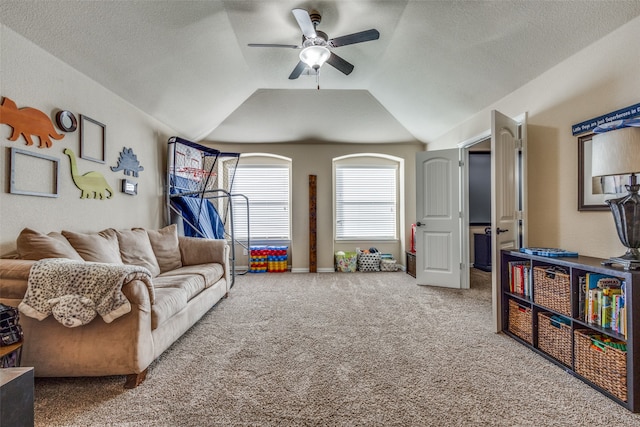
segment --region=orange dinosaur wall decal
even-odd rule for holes
[[[65,136],[57,133],[50,118],[43,112],[34,108],[29,107],[25,107],[18,109],[16,103],[9,98],[5,97],[0,105],[0,124],[6,124],[13,128],[13,132],[9,140],[16,141],[22,135],[26,141],[26,145],[33,145],[32,136],[37,136],[40,140],[39,148],[48,148],[52,146],[51,138],[59,140]]]

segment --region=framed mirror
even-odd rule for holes
[[[609,207],[604,201],[613,198],[621,197],[627,193],[625,185],[629,183],[629,175],[610,176],[593,178],[591,174],[592,166],[592,149],[591,142],[594,134],[591,133],[578,138],[578,211],[608,211]]]

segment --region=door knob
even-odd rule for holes
[[[496,231],[497,234],[499,234],[503,232],[507,232],[510,230],[506,229],[501,229],[498,227]]]
[[[417,227],[424,225],[424,224],[418,221],[416,224],[416,226],[419,226]]]

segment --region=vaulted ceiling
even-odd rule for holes
[[[266,0],[192,1],[0,1],[0,22],[175,130],[185,139],[227,142],[281,142],[307,140],[366,143],[418,141],[429,142],[461,122],[622,25],[640,15],[640,0],[564,1],[406,1],[396,0],[270,1]],[[301,32],[291,12],[292,8],[315,9],[323,16],[318,28],[331,38],[373,28],[381,32],[378,40],[336,48],[332,51],[356,66],[348,76],[325,63],[319,75],[320,90],[316,90],[316,76],[304,75],[294,81],[287,78],[298,61],[298,49],[247,47],[248,43],[301,44]]]

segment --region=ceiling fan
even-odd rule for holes
[[[321,15],[315,10],[308,12],[303,9],[295,8],[292,12],[303,34],[301,45],[267,44],[247,44],[251,47],[276,47],[302,49],[299,56],[300,60],[291,73],[288,79],[296,79],[309,67],[318,73],[319,69],[325,62],[332,66],[346,75],[350,74],[354,68],[352,64],[335,54],[330,49],[352,44],[364,42],[378,39],[380,35],[376,29],[372,29],[330,39],[325,32],[316,30],[317,25],[321,22]]]

